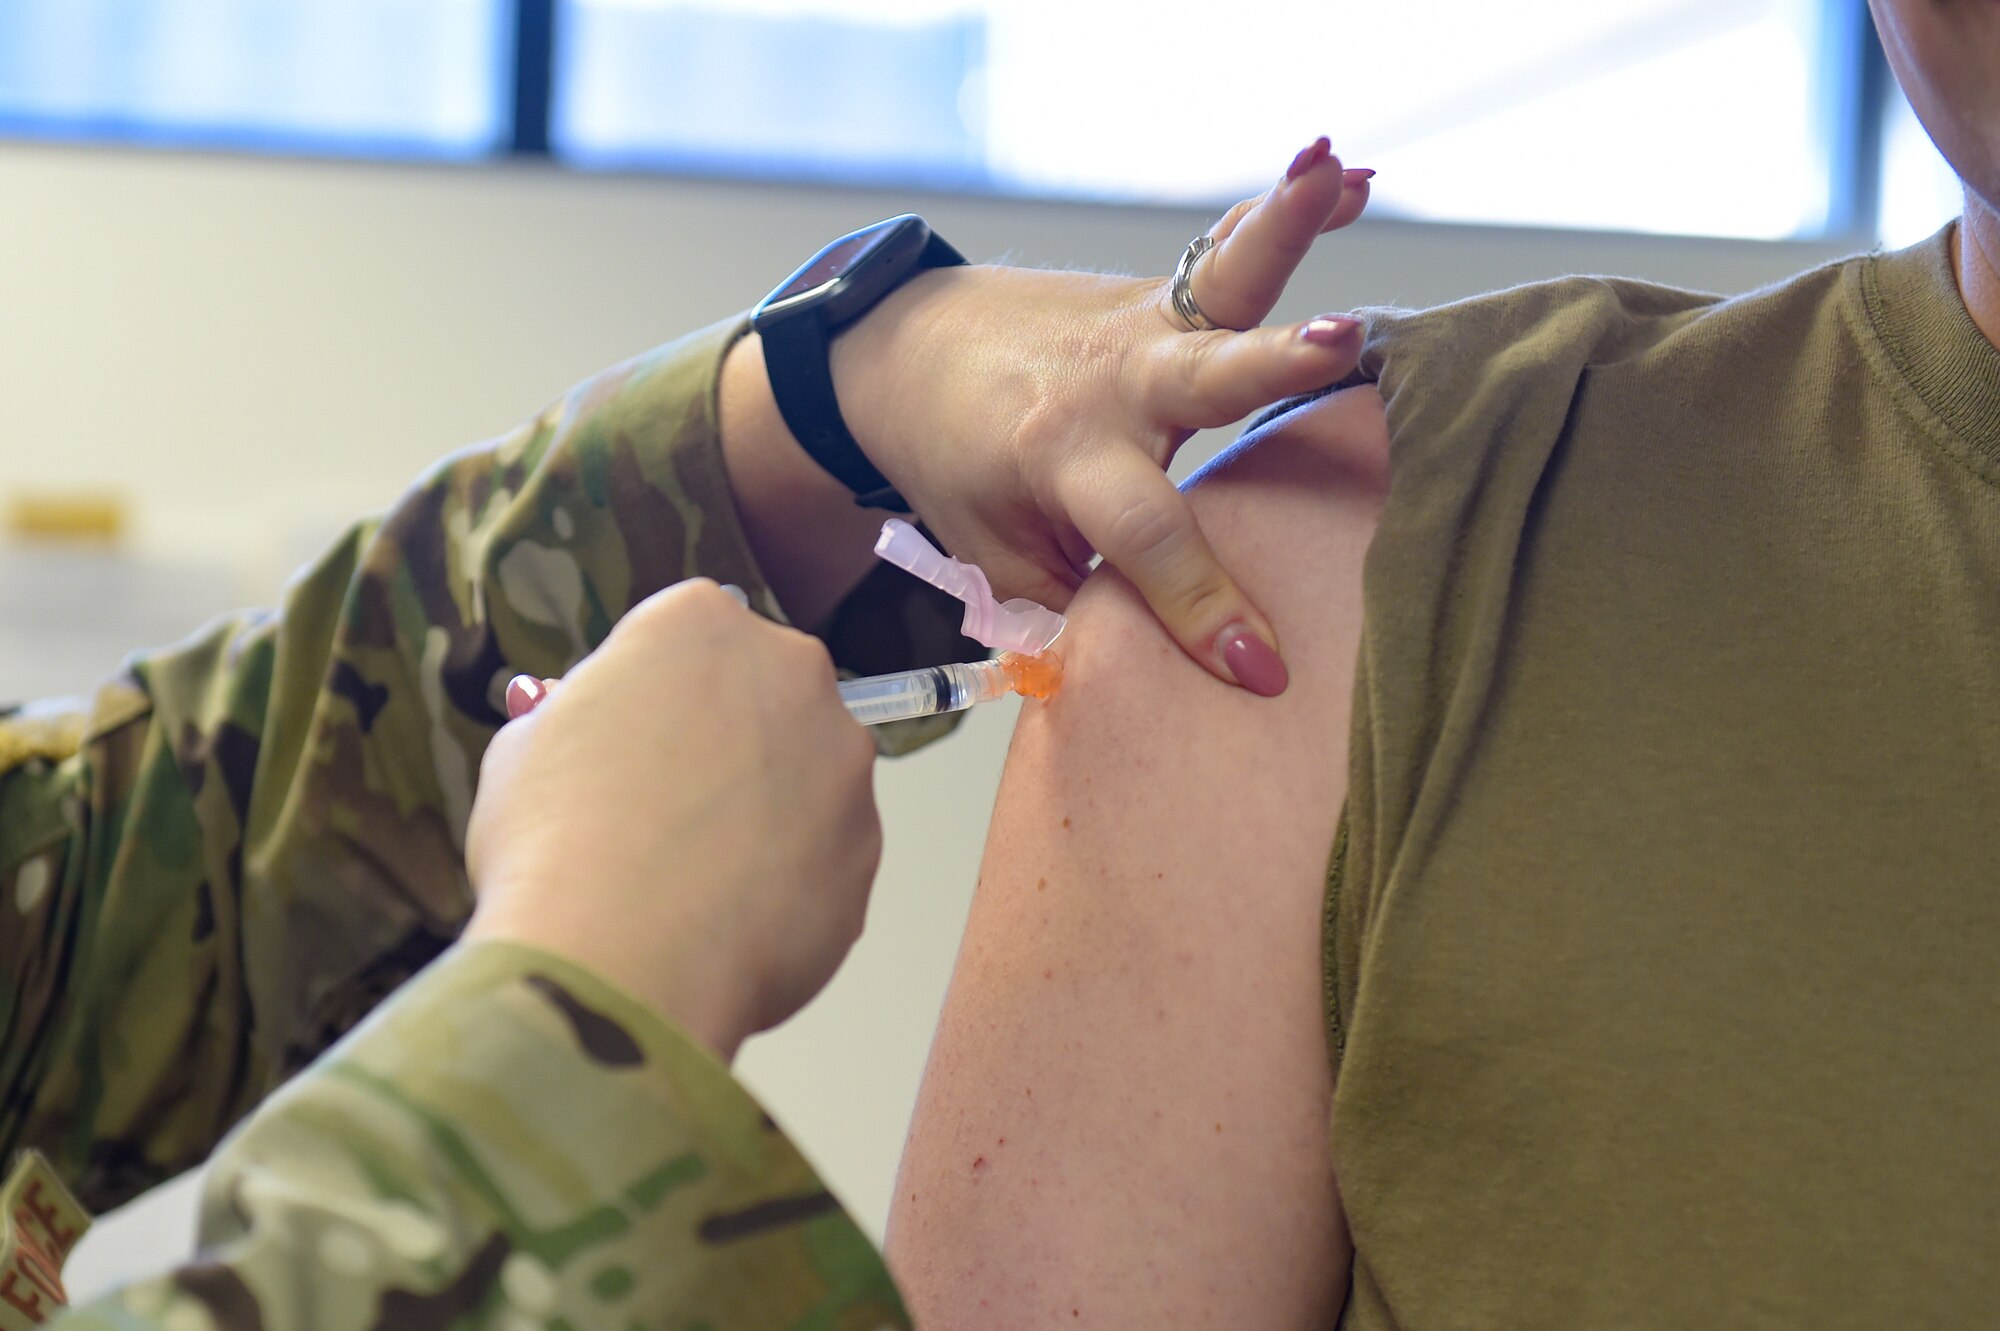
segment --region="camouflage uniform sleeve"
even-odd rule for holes
[[[470,908],[460,853],[476,775],[513,673],[560,674],[598,643],[628,606],[661,587],[696,573],[743,585],[766,614],[779,614],[737,520],[715,427],[719,364],[740,323],[707,330],[589,380],[511,435],[444,460],[380,520],[362,523],[290,585],[276,614],[230,617],[177,646],[137,657],[88,704],[23,709],[0,721],[0,1160],[25,1146],[42,1150],[89,1208],[103,1210],[201,1161],[231,1124],[449,944]],[[900,574],[864,583],[827,630],[838,662],[865,670],[957,658],[956,610]],[[885,749],[911,748],[944,728],[921,725],[881,736]]]
[[[62,1329],[311,1327],[332,1331],[395,1327],[651,1327],[721,1331],[889,1331],[909,1324],[880,1256],[770,1120],[716,1062],[643,1006],[582,968],[530,949],[488,942],[451,952],[244,1124],[217,1155],[205,1187],[196,1261],[73,1310]]]

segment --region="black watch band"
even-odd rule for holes
[[[867,457],[847,427],[836,396],[830,368],[831,339],[918,271],[966,263],[963,257],[915,215],[903,215],[841,238],[821,251],[758,306],[752,321],[762,340],[766,371],[781,417],[804,450],[854,494],[859,505],[908,512],[908,505]]]
[[[811,457],[852,492],[858,505],[907,512],[907,503],[868,458],[846,426],[837,401],[830,369],[830,331],[819,321],[808,317],[781,321],[761,333],[767,370],[779,410],[794,437]]]

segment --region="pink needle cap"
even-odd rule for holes
[[[1046,651],[1064,628],[1064,616],[1024,597],[1001,603],[994,598],[988,579],[978,567],[947,556],[932,546],[914,526],[898,518],[886,521],[874,549],[877,556],[962,601],[966,606],[961,632],[991,649],[1034,655]]]

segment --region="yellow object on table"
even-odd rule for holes
[[[70,541],[110,545],[121,538],[128,524],[128,509],[123,499],[110,493],[28,493],[14,496],[5,507],[5,530],[13,538],[34,541]]]

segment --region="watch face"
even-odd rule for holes
[[[825,250],[768,299],[773,304],[809,293],[836,279],[858,262],[865,253],[888,238],[892,231],[890,227],[875,227],[845,238]]]

